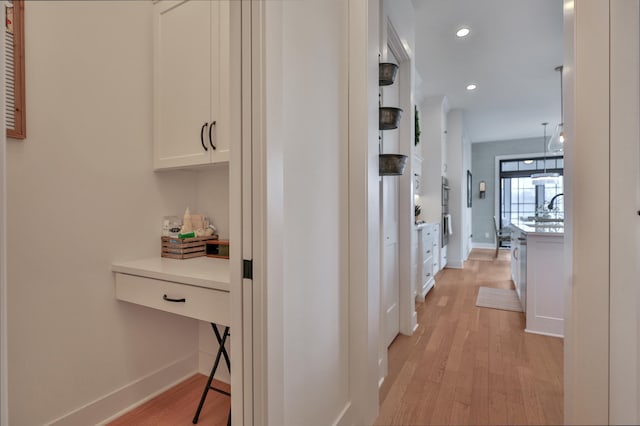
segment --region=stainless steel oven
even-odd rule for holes
[[[449,220],[450,220],[449,211],[449,190],[448,180],[446,177],[442,177],[442,211],[441,234],[441,247],[445,247],[448,243],[449,239],[449,229],[450,225]]]
[[[443,207],[441,231],[441,247],[443,247],[447,246],[449,239],[449,228],[450,224],[449,223],[450,217],[448,212],[448,208]]]
[[[449,205],[449,191],[450,189],[448,184],[448,180],[446,177],[442,177],[442,206],[444,207]]]

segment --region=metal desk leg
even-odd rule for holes
[[[200,400],[198,407],[192,422],[193,424],[197,424],[201,410],[203,406],[209,390],[213,390],[228,396],[232,395],[228,392],[211,386],[212,381],[217,370],[221,357],[224,357],[227,366],[230,373],[230,359],[225,347],[226,340],[229,335],[230,328],[228,326],[224,329],[222,337],[220,334],[215,324],[211,323],[214,332],[220,348],[218,349],[214,364]],[[227,424],[230,426],[231,422],[231,412],[230,410]]]

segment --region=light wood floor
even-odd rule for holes
[[[494,250],[474,250],[463,270],[445,269],[437,276],[436,285],[428,295],[425,302],[416,305],[419,327],[412,337],[398,336],[389,349],[389,373],[380,391],[380,414],[375,425],[409,425],[552,424],[563,424],[563,339],[524,333],[524,314],[515,312],[476,307],[475,303],[479,287],[513,288],[510,278],[509,252],[505,250],[494,260]]]
[[[208,377],[200,374],[196,374],[153,399],[110,423],[109,426],[170,426],[191,425],[203,390],[206,384]],[[198,425],[227,425],[227,418],[230,406],[230,398],[217,392],[210,391],[200,414]],[[213,385],[229,392],[229,385],[214,380]]]
[[[474,250],[463,270],[445,269],[437,277],[437,284],[423,303],[416,304],[419,327],[412,337],[398,336],[389,349],[389,373],[380,391],[380,415],[375,425],[520,424],[563,424],[563,344],[561,339],[524,333],[524,314],[476,307],[475,302],[479,286],[512,288],[508,251],[501,251],[496,261],[491,250]],[[196,375],[110,424],[114,426],[134,425],[167,426],[190,425],[207,378],[202,375]],[[201,413],[199,425],[226,425],[230,398],[211,391]]]

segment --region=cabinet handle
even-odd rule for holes
[[[209,129],[209,142],[213,150],[216,150],[216,147],[213,142],[212,135],[212,130],[216,124],[216,121],[213,121],[210,126]]]
[[[202,146],[206,152],[208,149],[204,142],[204,133],[206,126],[207,128],[207,123],[205,122],[202,127],[201,130],[201,142]]]
[[[165,293],[163,296],[163,300],[170,302],[181,303],[182,303],[186,302],[186,298],[177,299],[169,298]]]
[[[431,250],[427,250],[427,254],[431,253]]]
[[[514,248],[514,252],[513,253],[515,260],[518,260],[517,255],[518,248],[516,248],[518,247]]]

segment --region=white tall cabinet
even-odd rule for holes
[[[232,86],[230,75],[232,71],[230,57],[232,40],[230,2],[193,0],[180,1],[164,0],[156,3],[153,8],[154,20],[154,97],[153,128],[154,169],[181,168],[229,161],[229,152],[231,131],[230,108]]]
[[[417,226],[417,244],[416,248],[417,252],[416,256],[417,260],[414,271],[415,277],[415,283],[416,300],[420,301],[424,301],[428,292],[432,289],[435,284],[435,276],[437,272],[436,252],[438,244],[438,234],[439,224],[424,223]]]

